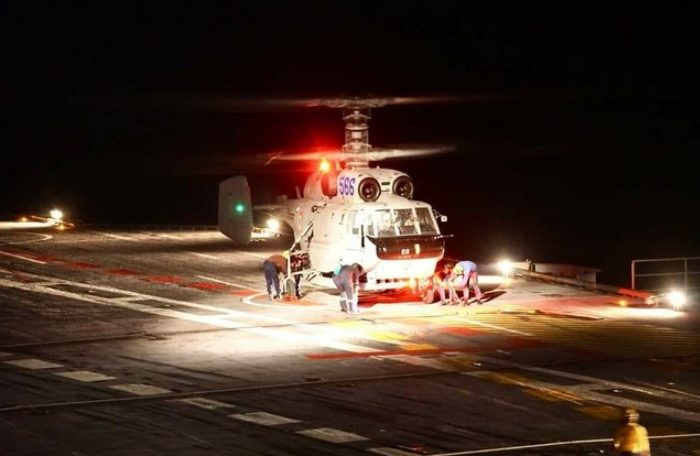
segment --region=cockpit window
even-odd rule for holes
[[[422,207],[414,209],[410,208],[402,209],[381,209],[374,211],[373,216],[368,218],[367,225],[367,231],[370,235],[380,237],[385,237],[406,235],[427,234],[431,235],[439,233],[430,208]]]
[[[395,217],[395,222],[398,229],[400,235],[409,235],[418,233],[415,222],[415,218],[412,209],[399,209],[394,211]]]
[[[379,237],[395,236],[397,234],[394,227],[391,212],[389,209],[382,209],[376,211],[375,216],[375,221],[376,225],[377,235]]]
[[[376,213],[376,226],[378,238],[379,237],[396,236],[397,234],[393,223],[391,211],[388,208],[383,210],[378,210]]]
[[[424,207],[420,207],[415,209],[421,233],[424,234],[439,234],[433,217],[429,208]]]

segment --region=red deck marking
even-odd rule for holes
[[[356,353],[352,352],[332,353],[306,354],[307,359],[315,360],[346,359],[357,358],[361,358],[402,355],[417,356],[441,354],[447,352],[476,353],[494,351],[501,349],[528,348],[547,345],[545,342],[529,339],[515,338],[510,338],[502,344],[498,344],[464,347],[454,347],[414,350],[381,351]]]
[[[233,290],[235,291],[231,291],[228,293],[233,295],[240,296],[248,296],[259,293],[253,290]]]
[[[177,276],[165,275],[156,275],[154,276],[150,276],[144,277],[144,281],[145,280],[156,283],[167,284],[181,284],[185,280]]]
[[[186,287],[209,291],[219,291],[223,290],[228,289],[227,285],[210,282],[190,282],[181,284]]]
[[[58,263],[59,262],[63,262],[63,260],[55,257],[43,255],[28,255],[31,257],[39,261],[50,262]]]
[[[110,274],[126,276],[140,275],[142,274],[141,272],[127,269],[113,269],[105,271]]]
[[[99,268],[99,266],[92,263],[82,262],[68,262],[70,263],[65,263],[65,265],[72,268],[81,269],[94,269]]]
[[[486,332],[480,330],[472,329],[474,328],[452,326],[440,327],[439,330],[440,332],[452,335],[464,337],[470,337],[476,335],[482,335]]]

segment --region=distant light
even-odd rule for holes
[[[28,218],[23,216],[24,217],[22,217],[18,220],[21,222],[27,222],[28,220]]]
[[[50,217],[55,220],[58,221],[60,221],[63,217],[64,215],[62,211],[58,209],[52,209],[50,212]]]
[[[673,308],[677,310],[685,306],[687,299],[685,293],[675,290],[668,293],[667,297],[669,302]]]
[[[505,276],[509,276],[513,271],[513,264],[511,261],[507,260],[502,260],[497,263],[497,266],[500,272]]]
[[[245,210],[245,205],[242,203],[237,203],[234,208],[235,212],[238,214],[242,214]]]
[[[267,220],[266,224],[268,228],[272,231],[276,232],[280,229],[280,224],[279,220],[272,218],[271,218]]]
[[[618,302],[619,306],[623,307],[627,307],[628,306],[628,302],[624,299],[620,299]]]
[[[325,173],[329,172],[331,168],[330,163],[328,160],[324,159],[322,159],[319,165],[319,170],[321,173]]]

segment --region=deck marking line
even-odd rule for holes
[[[430,456],[462,456],[480,454],[489,454],[509,452],[541,448],[587,444],[608,443],[612,443],[613,438],[598,438],[596,439],[588,439],[564,441],[525,445],[514,446],[462,451],[445,453],[434,454]],[[675,439],[700,437],[700,433],[689,433],[687,434],[661,435],[657,436],[649,436],[649,440],[654,440]]]
[[[486,345],[478,345],[466,347],[451,347],[424,349],[417,348],[397,350],[384,350],[374,349],[362,352],[340,353],[313,353],[304,355],[309,359],[316,360],[341,359],[368,357],[383,357],[404,356],[417,357],[427,355],[440,355],[448,352],[463,353],[477,353],[494,351],[498,349],[516,347],[520,348],[533,347],[537,347],[545,344],[542,342],[534,340],[526,340],[516,344],[505,342],[500,344]]]
[[[203,253],[195,252],[187,252],[190,253],[192,255],[194,255],[203,258],[214,260],[219,260],[220,258],[213,255]]]
[[[45,234],[31,233],[27,233],[30,234],[37,235],[41,237],[39,238],[22,241],[17,241],[3,242],[2,245],[18,245],[46,241],[54,238],[53,237],[52,235]]]
[[[253,423],[265,426],[273,426],[286,424],[299,423],[302,421],[290,418],[265,412],[249,412],[251,413],[234,414],[228,415],[230,418]]]
[[[524,336],[532,337],[533,334],[521,331],[500,326],[487,323],[481,322],[466,318],[459,319],[467,322],[467,323],[499,330]]]
[[[172,393],[172,391],[167,389],[162,388],[155,386],[144,384],[122,384],[118,385],[114,385],[110,386],[110,388],[141,396],[156,395]]]
[[[371,453],[377,454],[385,456],[416,456],[418,453],[404,451],[399,449],[388,447],[377,447],[375,448],[370,448],[368,451]]]
[[[46,369],[50,369],[59,368],[64,366],[60,364],[44,361],[39,359],[31,358],[14,360],[6,361],[3,363],[33,370]]]
[[[255,291],[255,292],[267,294],[265,291],[253,288],[252,287],[236,283],[222,280],[202,275],[198,275],[197,277],[202,279],[221,284],[228,285],[234,287],[239,288],[250,291]]]
[[[547,384],[539,381],[539,385],[547,385],[586,400],[621,407],[632,407],[642,411],[654,413],[700,424],[700,413],[642,401],[629,399],[595,391],[597,389],[610,389],[614,388],[645,393],[657,397],[666,398],[673,398],[677,396],[662,390],[643,389],[631,384],[617,382],[546,368],[542,368],[490,357],[482,356],[481,360],[497,366],[522,369],[527,371],[544,373],[560,377],[584,381],[589,383],[568,386]],[[468,372],[464,375],[475,375],[475,372]],[[684,396],[680,400],[688,400]]]
[[[202,397],[191,397],[193,398],[176,399],[171,402],[179,402],[184,403],[208,410],[213,410],[225,408],[235,408],[235,405]]]
[[[130,241],[137,241],[139,240],[131,237],[130,237],[118,235],[112,233],[98,232],[101,234],[107,237],[113,238],[114,239]]]
[[[332,428],[316,428],[314,429],[310,429],[297,431],[297,434],[305,435],[305,436],[333,443],[344,443],[370,440],[366,437]]]
[[[116,379],[116,377],[105,375],[97,372],[87,371],[68,371],[64,372],[56,372],[53,374],[82,382],[97,382]]]
[[[24,256],[4,251],[0,251],[0,254],[3,255],[15,258],[20,259],[38,264],[47,264],[47,262],[34,259]]]
[[[122,293],[135,296],[144,296],[144,299],[176,304],[210,310],[214,309],[225,316],[205,316],[169,309],[165,309],[132,302],[117,301],[92,295],[88,296],[82,294],[64,291],[48,287],[19,283],[0,278],[0,286],[3,286],[56,295],[98,304],[126,308],[131,310],[206,324],[214,326],[235,329],[287,342],[306,343],[339,350],[359,353],[376,352],[377,349],[333,340],[321,334],[298,334],[281,330],[276,328],[253,327],[225,318],[227,316],[239,316],[277,323],[295,325],[292,321],[272,317],[231,310],[212,306],[169,299],[151,295],[147,295],[114,288],[103,287],[62,280],[58,283],[75,285],[83,288],[103,290]]]

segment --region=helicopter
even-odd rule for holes
[[[432,277],[437,264],[445,254],[445,239],[453,236],[442,234],[438,223],[447,222],[447,217],[436,212],[429,203],[413,199],[415,189],[411,177],[402,171],[369,165],[390,158],[414,157],[446,152],[448,148],[431,148],[414,150],[373,148],[369,142],[369,125],[371,110],[391,104],[408,104],[417,100],[401,98],[334,98],[315,100],[303,105],[340,109],[345,123],[345,143],[339,151],[309,152],[272,155],[267,161],[313,160],[318,162],[318,168],[307,178],[302,191],[297,188],[296,198],[289,198],[285,195],[278,196],[275,204],[253,206],[250,187],[245,176],[235,176],[220,182],[219,189],[218,228],[237,245],[249,244],[253,230],[253,210],[260,210],[291,227],[295,239],[289,250],[291,258],[297,258],[302,266],[293,271],[290,260],[284,283],[285,292],[293,291],[294,276],[300,275],[307,281],[321,285],[341,264],[359,263],[365,272],[360,282],[360,290],[364,292],[380,292],[410,289],[419,294]]]

